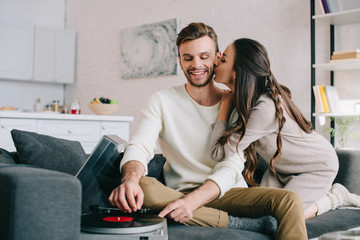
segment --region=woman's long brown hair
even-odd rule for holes
[[[286,87],[279,84],[270,69],[270,63],[267,52],[264,46],[252,39],[243,38],[237,40],[233,43],[235,48],[236,55],[235,56],[234,68],[236,75],[234,92],[235,100],[235,105],[238,115],[235,127],[229,128],[219,140],[219,143],[225,144],[230,136],[236,132],[240,135],[237,146],[245,135],[247,123],[251,114],[252,109],[256,105],[259,98],[262,94],[268,94],[273,100],[275,106],[279,132],[276,139],[277,149],[270,162],[269,168],[276,176],[276,172],[273,166],[273,162],[281,156],[282,152],[282,142],[281,131],[286,121],[283,110],[283,105],[288,113],[297,123],[304,132],[309,133],[313,130],[311,123],[303,115],[291,99],[291,91]],[[253,142],[243,151],[247,160],[243,171],[243,175],[248,184],[253,186],[257,185],[254,179],[254,173],[258,164],[258,161],[255,149],[255,142]]]

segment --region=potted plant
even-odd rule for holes
[[[358,137],[356,133],[355,133],[350,130],[350,126],[356,121],[360,118],[356,116],[352,116],[350,117],[331,117],[331,121],[335,121],[335,125],[334,128],[327,128],[323,130],[329,132],[330,132],[331,136],[336,138],[337,139],[340,146],[339,148],[345,149],[348,148],[347,141],[350,137],[354,139]]]

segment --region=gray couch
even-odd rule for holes
[[[33,240],[80,239],[81,191],[81,185],[74,175],[87,157],[79,143],[29,132],[14,130],[12,134],[17,152],[9,152],[4,149],[0,149],[0,239],[7,240]],[[309,239],[317,237],[322,234],[328,232],[344,230],[360,226],[360,210],[354,209],[333,210],[322,215],[306,221]],[[228,229],[224,229],[201,227],[190,227],[174,224],[168,224],[168,239],[195,239],[270,239],[270,237],[258,233]],[[343,184],[352,192],[360,194],[358,172],[360,172],[360,151],[337,151],[340,164],[340,170],[335,181]],[[165,160],[161,155],[157,155],[149,166],[149,175],[162,180],[162,166]],[[110,191],[115,186],[119,185],[120,173],[116,170],[121,159],[120,155],[114,166],[114,174],[109,178],[106,191]],[[263,161],[256,173],[259,180],[266,167]]]

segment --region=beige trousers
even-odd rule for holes
[[[239,217],[257,218],[266,215],[272,215],[279,221],[278,229],[276,233],[276,239],[283,240],[289,239],[296,240],[302,240],[307,239],[307,234],[302,206],[302,202],[298,195],[290,191],[282,189],[253,187],[251,188],[234,188],[228,191],[224,196],[209,203],[205,206],[201,207],[194,211],[192,219],[184,224],[189,225],[226,228],[228,224],[228,215]],[[175,190],[165,186],[154,178],[148,177],[142,177],[140,181],[140,185],[144,193],[144,207],[151,209],[152,213],[157,214],[168,204],[184,196],[184,193]]]

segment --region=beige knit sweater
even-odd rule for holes
[[[273,163],[278,176],[274,176],[270,170],[265,173],[260,184],[261,187],[271,187],[284,188],[296,192],[302,199],[304,208],[308,207],[310,204],[324,196],[330,188],[338,170],[338,159],[335,151],[332,145],[323,137],[315,132],[309,134],[305,133],[287,113],[284,107],[283,109],[286,121],[281,132],[282,138],[282,156]],[[278,131],[278,122],[274,102],[270,97],[264,94],[259,99],[256,105],[252,110],[247,126],[245,135],[238,147],[238,151],[241,152],[248,147],[250,143],[255,142],[255,150],[269,163],[274,154],[277,149],[276,143],[276,139]],[[226,155],[230,155],[237,154],[236,147],[239,138],[238,134],[233,135],[225,145],[220,145],[217,141],[221,136],[225,129],[235,121],[237,113],[233,112],[229,120],[230,124],[225,121],[219,121],[214,124],[211,145],[212,157],[219,162]]]

